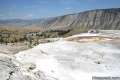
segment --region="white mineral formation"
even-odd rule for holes
[[[30,70],[32,73],[39,72],[43,73],[38,75],[40,76],[42,80],[92,80],[92,76],[96,76],[101,77],[101,76],[106,77],[104,76],[119,77],[120,75],[120,47],[119,42],[120,44],[120,39],[115,37],[115,38],[110,36],[99,34],[92,34],[88,33],[90,34],[81,34],[70,37],[63,39],[57,40],[59,41],[49,43],[41,44],[29,50],[24,51],[19,53],[15,55],[15,59],[24,65],[22,67],[28,70]],[[44,77],[43,75],[44,73]]]
[[[0,53],[0,80],[92,80],[93,75],[94,76],[101,77],[109,77],[107,76],[114,77],[120,77],[120,37],[116,35],[115,38],[113,35],[115,34],[110,35],[106,34],[97,34],[86,33],[84,34],[80,34],[64,38],[57,39],[57,41],[46,43],[40,44],[31,49],[24,51],[18,53],[14,55],[11,55]]]

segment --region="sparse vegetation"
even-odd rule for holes
[[[73,32],[78,33],[87,31],[87,30],[83,28],[79,28],[64,30],[53,30],[45,31],[41,31],[37,29],[33,29],[32,27],[32,29],[28,29],[14,28],[0,28],[0,44],[5,44],[7,45],[9,43],[26,42],[26,45],[31,48],[33,46],[35,46],[39,44],[40,43],[39,40],[41,39],[50,38],[65,37],[69,36],[73,34]]]

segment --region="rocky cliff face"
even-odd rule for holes
[[[117,8],[113,9],[101,9],[88,11],[75,14],[71,14],[57,17],[49,19],[44,20],[42,24],[40,25],[45,28],[45,27],[53,29],[61,29],[76,28],[76,27],[79,28],[77,27],[84,29],[82,28],[89,29],[93,28],[98,29],[120,29],[120,8]]]

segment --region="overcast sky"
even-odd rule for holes
[[[51,17],[67,14],[79,12],[89,10],[96,9],[113,8],[120,8],[120,0],[0,0],[0,19],[13,19],[18,18],[23,19],[27,19],[42,18]]]

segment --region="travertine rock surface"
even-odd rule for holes
[[[34,48],[28,50],[22,51],[14,55],[12,55],[0,54],[0,80],[92,80],[92,76],[103,77],[109,76],[112,77],[120,77],[120,51],[120,36],[115,34],[114,35],[112,30],[112,32],[108,31],[106,33],[103,31],[100,33],[87,33],[75,35],[65,38],[61,38],[58,40],[54,42],[44,43],[34,47]],[[112,36],[115,35],[117,36]]]

